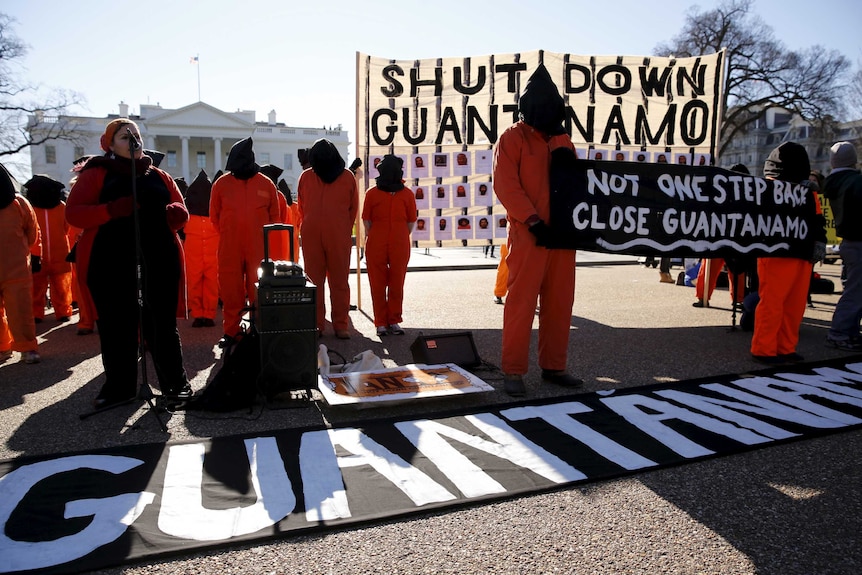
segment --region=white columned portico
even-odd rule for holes
[[[183,177],[186,182],[191,182],[190,176],[189,161],[189,142],[190,136],[180,136],[181,141],[182,167]]]
[[[146,144],[145,148],[149,150],[155,150],[155,136],[150,134],[149,133],[146,137]]]
[[[222,169],[222,151],[221,144],[223,138],[219,137],[214,137],[214,174]]]

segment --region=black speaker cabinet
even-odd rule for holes
[[[311,283],[301,287],[281,286],[258,286],[258,328],[261,346],[261,365],[260,382],[264,393],[268,398],[287,391],[312,389],[317,387],[317,368],[318,336],[316,326],[316,289]]]
[[[439,334],[431,336],[419,335],[410,347],[414,363],[431,364],[453,363],[461,367],[474,367],[481,364],[481,360],[478,354],[471,332],[456,332]]]

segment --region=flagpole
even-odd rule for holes
[[[198,92],[198,101],[201,102],[200,78],[200,70],[199,55],[200,54],[196,55],[197,72]]]

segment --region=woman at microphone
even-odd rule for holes
[[[182,400],[192,394],[185,371],[176,319],[186,315],[183,249],[176,232],[186,224],[189,216],[178,187],[170,175],[153,166],[151,158],[143,154],[138,126],[127,118],[110,121],[99,141],[104,155],[90,158],[82,168],[69,194],[66,212],[67,223],[84,230],[78,243],[76,258],[79,272],[86,282],[90,297],[95,306],[103,363],[106,379],[94,402],[96,408],[104,408],[134,399],[137,393],[138,329],[136,250],[140,249],[141,259],[143,336],[146,348],[150,350],[162,395]],[[134,210],[138,215],[139,239],[135,233]],[[137,204],[133,200],[133,172]]]

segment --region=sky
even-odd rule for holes
[[[432,0],[315,0],[300,2],[280,0],[153,0],[130,2],[123,0],[0,0],[0,11],[15,19],[13,32],[30,47],[17,72],[21,81],[78,92],[84,105],[70,110],[75,115],[102,117],[117,113],[121,100],[136,114],[144,103],[174,109],[202,101],[224,111],[255,110],[257,121],[266,121],[268,113],[275,109],[277,121],[296,127],[343,126],[355,140],[356,52],[394,59],[476,56],[537,50],[584,55],[650,55],[680,32],[690,6],[708,10],[718,5],[717,0],[664,0],[656,3],[643,0]],[[754,0],[752,12],[762,18],[789,49],[802,49],[817,44],[841,52],[858,66],[862,61],[862,3],[857,0]]]

